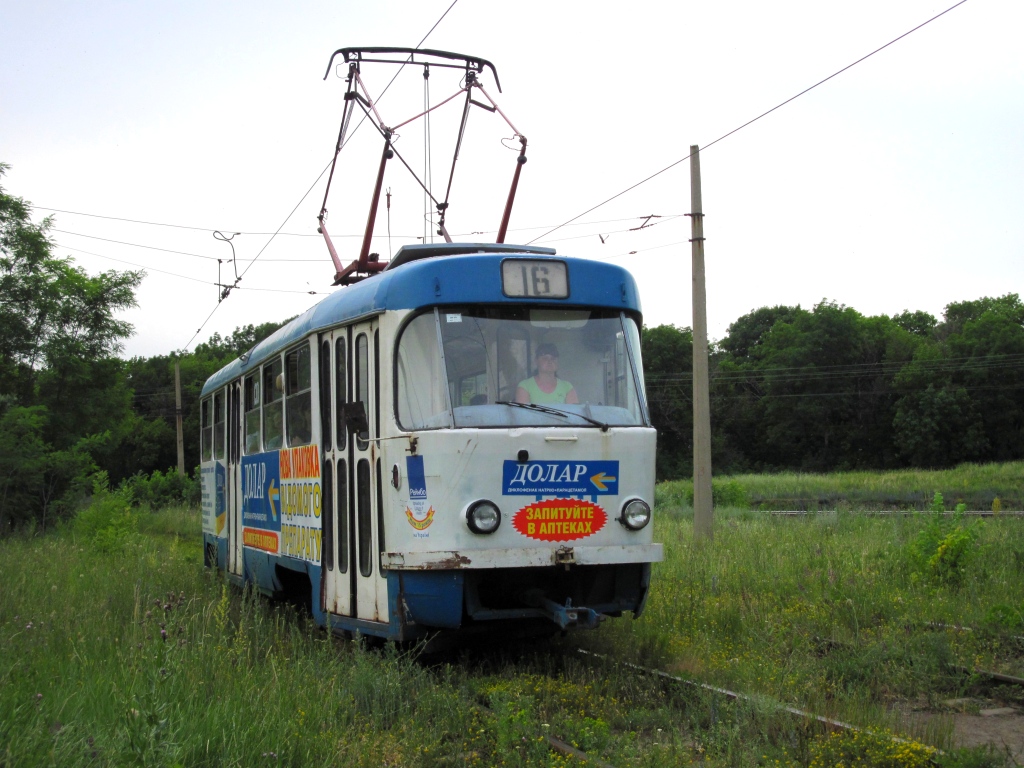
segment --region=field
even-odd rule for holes
[[[807,511],[880,510],[929,510],[936,492],[943,496],[950,509],[963,502],[969,511],[991,511],[994,503],[1005,510],[1024,510],[1024,462],[1006,462],[980,465],[965,464],[946,470],[922,470],[912,469],[877,472],[858,471],[821,474],[791,473],[736,475],[714,480],[716,504],[766,510]],[[671,505],[692,503],[692,482],[677,481],[661,484],[658,496]]]
[[[695,542],[684,488],[660,487],[656,534],[667,547],[644,618],[609,621],[598,631],[534,644],[427,658],[414,649],[367,649],[359,642],[328,638],[289,607],[232,590],[201,566],[198,515],[182,508],[124,515],[84,523],[50,534],[0,542],[0,765],[289,766],[320,765],[561,765],[576,761],[551,751],[545,737],[555,736],[615,766],[704,765],[828,765],[860,758],[863,765],[1004,765],[1006,751],[951,749],[954,712],[997,704],[1024,705],[1019,688],[992,686],[971,671],[980,668],[1024,677],[1024,520],[996,516],[982,520],[930,514],[873,517],[840,511],[784,519],[747,509],[718,509],[714,543]],[[608,660],[635,662],[747,694],[751,697],[734,703],[705,690],[637,674]],[[782,711],[779,704],[794,705],[869,729],[831,735]],[[579,654],[580,646],[607,660]]]

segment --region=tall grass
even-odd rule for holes
[[[997,497],[1003,510],[1024,510],[1024,461],[986,464],[963,464],[951,469],[941,470],[912,469],[883,472],[856,471],[821,474],[794,473],[734,475],[715,479],[716,500],[727,506],[749,507],[754,509],[811,511],[845,509],[890,510],[928,510],[936,492],[940,492],[951,506],[962,503],[970,510],[990,511]],[[658,488],[658,500],[670,506],[691,505],[693,496],[692,480],[663,482]]]
[[[368,653],[355,643],[338,643],[285,608],[230,589],[213,573],[203,571],[196,516],[171,512],[146,518],[147,534],[132,539],[116,554],[103,553],[66,531],[56,536],[0,541],[0,647],[0,765],[148,765],[226,766],[343,764],[348,765],[414,764],[409,752],[438,747],[447,734],[463,732],[470,722],[457,688],[444,685],[406,655]],[[191,530],[188,540],[180,539],[183,519]]]
[[[913,732],[915,727],[904,715],[920,706],[940,707],[942,701],[965,695],[978,681],[956,668],[980,668],[1024,676],[1024,642],[1014,638],[1024,633],[1024,526],[1019,519],[991,518],[971,524],[925,514],[882,518],[832,512],[800,518],[778,518],[747,510],[716,510],[713,542],[694,540],[691,510],[664,505],[658,508],[656,539],[665,543],[666,560],[654,568],[652,591],[643,621],[614,623],[594,645],[633,650],[632,657],[662,665],[699,680],[805,707],[815,712],[864,725]],[[976,526],[970,548],[955,564],[962,578],[950,581],[919,552],[936,524],[950,541],[968,525]]]
[[[198,514],[181,508],[141,514],[119,542],[103,525],[70,527],[49,535],[0,540],[0,765],[272,766],[339,765],[353,766],[564,765],[571,761],[550,752],[542,736],[555,735],[618,766],[809,764],[825,755],[880,755],[892,765],[917,765],[936,756],[919,744],[897,755],[886,736],[834,742],[778,709],[778,702],[795,703],[875,728],[905,730],[894,705],[952,697],[972,685],[947,663],[1013,670],[1020,659],[1007,628],[1020,606],[1024,545],[1017,520],[986,520],[973,545],[975,557],[955,562],[967,577],[956,587],[934,579],[910,550],[930,518],[862,518],[840,513],[783,521],[748,511],[718,512],[714,543],[694,542],[689,512],[665,504],[656,511],[657,538],[666,544],[667,560],[656,567],[648,612],[640,621],[608,621],[601,631],[479,657],[468,653],[425,665],[414,650],[367,650],[361,643],[334,639],[290,608],[228,587],[218,574],[202,569]],[[669,686],[611,663],[617,660],[641,661],[754,694],[737,705],[704,690]],[[982,631],[969,633],[938,629],[928,622],[971,623]],[[580,643],[607,655],[607,662],[587,661],[575,651]],[[106,498],[113,520],[120,521],[120,501]],[[921,734],[946,746],[948,732]]]

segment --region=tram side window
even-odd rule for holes
[[[336,468],[337,476],[337,523],[338,545],[338,560],[340,572],[347,573],[349,561],[349,521],[348,476],[347,463],[343,460],[338,460]]]
[[[330,451],[332,447],[331,404],[331,344],[329,340],[324,340],[320,346],[319,367],[319,392],[320,414],[320,433],[324,451]]]
[[[337,442],[339,449],[343,450],[348,444],[348,439],[344,421],[345,405],[348,401],[347,396],[347,370],[346,343],[344,338],[337,338],[335,345],[335,371],[336,405],[335,409]]]
[[[245,433],[245,454],[259,453],[260,449],[260,384],[258,375],[251,375],[245,378],[244,395],[244,401],[245,415],[244,419]]]
[[[288,353],[285,360],[286,380],[286,418],[288,430],[288,442],[289,446],[305,445],[312,442],[311,391],[311,361],[310,348],[307,344]]]
[[[355,402],[363,403],[369,423],[370,414],[369,391],[369,364],[368,341],[366,334],[362,333],[357,336],[355,344]],[[369,436],[368,431],[364,430],[357,435],[357,445],[360,451],[367,448]]]
[[[263,394],[263,424],[264,450],[276,450],[281,448],[283,443],[283,371],[281,359],[277,358],[264,365],[262,386]]]
[[[202,454],[202,461],[210,461],[212,458],[213,434],[213,429],[211,417],[211,399],[207,398],[201,402],[201,432]]]
[[[396,368],[398,386],[397,407],[398,420],[404,430],[411,430],[451,427],[450,413],[444,383],[448,379],[443,370],[438,342],[436,315],[432,312],[417,315],[403,330],[398,345]]]
[[[215,394],[213,402],[214,415],[213,436],[213,445],[214,459],[222,460],[226,457],[225,448],[225,436],[226,432],[225,423],[226,414],[225,409],[225,396],[222,390]]]

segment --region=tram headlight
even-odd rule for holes
[[[486,500],[479,500],[470,505],[466,512],[467,523],[471,531],[478,534],[491,534],[497,530],[501,521],[501,513],[499,509],[493,502]]]
[[[651,518],[651,508],[646,502],[640,499],[632,499],[623,506],[621,516],[619,520],[626,528],[636,531],[645,527],[649,522]]]

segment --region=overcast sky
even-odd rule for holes
[[[313,184],[331,158],[343,104],[344,79],[323,76],[331,53],[342,46],[415,46],[452,2],[62,2],[7,0],[0,8],[0,160],[12,164],[3,187],[35,204],[37,220],[53,212],[58,255],[69,255],[89,272],[146,266],[126,355],[159,355],[219,332],[298,314],[332,290],[333,267],[315,227],[327,177]],[[871,315],[921,308],[938,316],[949,302],[1024,290],[1024,5],[1018,0],[969,0],[954,10],[784,107],[702,152],[709,332],[718,339],[738,316],[762,306],[836,301]],[[488,2],[459,0],[423,45],[483,57],[495,63],[504,93],[487,73],[482,82],[530,145],[507,241],[527,242],[732,130],[951,6],[955,0],[720,2]],[[638,279],[647,324],[691,325],[688,161],[538,241],[568,255],[615,260]],[[448,228],[460,240],[494,240],[516,155],[501,144],[513,131],[496,115],[474,108],[452,189]],[[356,257],[381,149],[380,135],[364,124],[341,155],[329,203],[330,225],[344,260]],[[406,170],[392,160],[385,183],[393,193],[390,223],[382,205],[374,247],[383,256],[424,234],[423,197]],[[395,125],[421,111],[425,95],[421,68],[409,66],[379,103],[384,123]],[[444,193],[459,114],[455,101],[431,120],[433,187]],[[217,308],[217,261],[232,256],[229,246],[212,238],[212,229],[234,232],[242,286]],[[396,146],[421,174],[424,162],[423,121],[402,128]],[[428,98],[435,104],[458,90],[458,74],[434,69]],[[370,94],[379,95],[398,68],[366,64],[362,73]],[[196,227],[187,229],[127,223],[82,214]],[[223,263],[221,281],[234,281],[233,265]],[[658,225],[631,233],[650,213]]]

